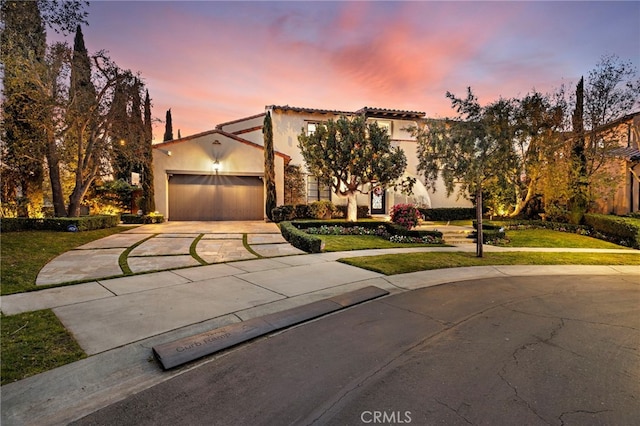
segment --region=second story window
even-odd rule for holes
[[[307,122],[307,136],[309,136],[315,133],[316,130],[319,123],[315,122]]]
[[[392,122],[388,120],[376,120],[377,125],[382,129],[385,129],[387,133],[391,138],[392,134]]]

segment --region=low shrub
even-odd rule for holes
[[[272,221],[278,223],[284,221],[288,221],[294,219],[295,210],[293,205],[282,205],[272,209]]]
[[[411,229],[417,226],[422,216],[419,210],[414,205],[410,204],[397,204],[392,207],[390,213],[392,222],[407,229]]]
[[[302,219],[307,218],[312,218],[312,215],[311,210],[309,205],[305,204],[296,204],[298,205],[294,205],[294,218]]]
[[[470,208],[419,208],[420,213],[422,214],[425,220],[432,221],[447,221],[476,219],[476,210],[475,206]]]
[[[597,214],[586,214],[584,217],[584,222],[593,229],[595,236],[601,238],[596,234],[601,234],[602,238],[620,245],[640,249],[640,221],[639,219],[609,215]]]
[[[371,217],[369,213],[369,205],[357,205],[357,219],[369,218]],[[347,218],[347,205],[338,205],[334,214],[333,218]]]
[[[164,223],[164,216],[160,214],[156,213],[151,213],[146,215],[129,214],[125,214],[121,215],[121,219],[124,224],[147,224]]]
[[[335,214],[337,210],[335,205],[331,201],[325,200],[321,200],[312,202],[309,206],[310,210],[310,217],[316,219],[329,219]]]
[[[282,221],[280,224],[281,233],[286,240],[295,247],[309,253],[320,253],[323,248],[322,240],[301,230],[296,227],[289,221]]]
[[[114,227],[118,225],[120,221],[120,215],[96,215],[92,216],[85,216],[70,218],[2,218],[0,221],[0,225],[2,232],[34,230],[65,231],[84,231]]]

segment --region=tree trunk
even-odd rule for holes
[[[80,215],[80,203],[82,198],[76,188],[72,193],[69,198],[69,204],[68,217],[79,217]]]
[[[479,186],[476,193],[476,210],[477,230],[477,234],[476,253],[477,257],[483,257],[483,237],[482,218],[483,214],[482,201],[482,188]]]
[[[352,222],[357,222],[357,193],[354,191],[347,193],[347,221]]]
[[[519,215],[533,198],[534,194],[534,189],[533,191],[534,186],[533,183],[530,183],[527,190],[527,193],[524,200],[519,200],[516,204],[515,210],[510,214],[507,216],[511,217],[515,217]]]
[[[62,187],[60,177],[59,158],[53,137],[49,135],[49,138],[46,156],[49,168],[49,174],[52,191],[52,195],[54,208],[54,213],[55,217],[65,217],[67,214],[65,206]]]
[[[94,179],[95,175],[95,169],[91,175],[92,176],[87,177],[83,183],[80,177],[76,179],[76,185],[69,198],[69,206],[68,217],[76,217],[80,216],[80,212],[81,204],[90,186]]]

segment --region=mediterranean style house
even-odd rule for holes
[[[284,174],[286,165],[297,165],[306,170],[303,158],[298,147],[298,135],[302,132],[313,132],[317,124],[341,116],[363,115],[389,131],[393,145],[402,148],[409,162],[404,175],[416,178],[417,182],[410,197],[394,192],[392,188],[380,193],[359,194],[358,205],[368,205],[371,213],[377,215],[386,215],[394,204],[410,202],[430,207],[471,207],[471,202],[455,194],[448,198],[443,183],[436,183],[436,191],[426,190],[417,170],[416,140],[404,129],[426,116],[423,112],[365,107],[357,111],[343,111],[271,105],[263,113],[220,124],[212,130],[154,145],[153,156],[156,209],[169,220],[261,220],[265,218],[264,152],[262,127],[267,111],[271,114],[274,140],[277,205],[284,204],[285,183]],[[329,200],[337,205],[346,204],[346,200],[319,184],[316,177],[306,174],[306,202]]]

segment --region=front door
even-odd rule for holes
[[[371,192],[371,214],[375,215],[376,214],[382,214],[382,215],[386,214],[386,191],[380,187],[375,187]]]

